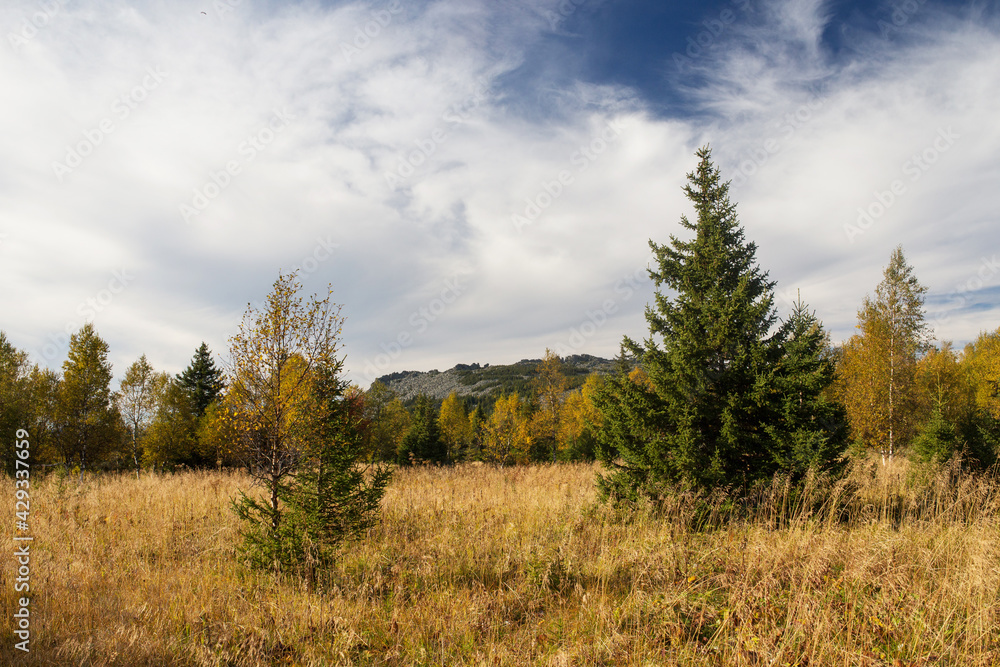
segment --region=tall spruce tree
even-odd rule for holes
[[[197,416],[202,417],[208,407],[218,396],[224,387],[223,372],[215,366],[211,353],[206,343],[202,342],[195,352],[190,364],[181,374],[177,375],[177,380],[184,389],[191,397]]]
[[[729,196],[729,185],[712,162],[709,147],[698,150],[699,163],[683,190],[694,205],[698,220],[693,223],[682,215],[680,225],[695,236],[687,241],[671,235],[669,244],[650,243],[657,265],[648,272],[656,285],[655,306],[645,310],[650,334],[642,345],[626,337],[623,345],[639,362],[647,378],[620,376],[608,382],[595,400],[603,418],[599,451],[608,472],[598,478],[602,498],[658,497],[675,482],[701,489],[725,484],[744,487],[773,473],[772,439],[766,428],[772,415],[775,388],[774,367],[780,355],[780,336],[770,332],[776,322],[772,280],[756,265],[756,244],[746,241]]]

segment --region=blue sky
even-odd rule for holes
[[[644,336],[643,310],[654,294],[645,273],[649,239],[665,243],[689,208],[680,190],[698,147],[710,143],[763,268],[778,282],[776,306],[783,316],[797,293],[814,308],[836,342],[851,336],[860,302],[875,288],[892,248],[899,243],[928,291],[927,314],[938,338],[961,344],[1000,325],[1000,125],[1000,34],[996,2],[903,1],[892,3],[740,0],[698,4],[621,0],[294,2],[235,0],[132,1],[15,0],[0,7],[0,121],[0,328],[37,362],[57,369],[65,358],[68,335],[90,320],[109,343],[117,377],[143,352],[159,370],[180,371],[203,339],[223,360],[246,305],[264,298],[280,270],[299,268],[306,293],[330,285],[346,316],[343,343],[350,378],[364,386],[381,373],[541,357],[545,350],[613,356],[623,335]]]

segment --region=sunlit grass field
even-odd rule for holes
[[[921,472],[899,459],[884,469],[877,463],[858,465],[837,485],[818,482],[802,493],[792,493],[779,481],[762,494],[752,513],[731,513],[726,497],[674,499],[658,512],[616,510],[596,503],[593,465],[554,465],[500,469],[476,465],[398,470],[385,497],[383,522],[363,539],[346,546],[336,566],[315,581],[247,570],[236,557],[238,534],[229,499],[250,480],[238,473],[200,472],[166,475],[33,478],[31,492],[31,652],[15,651],[12,618],[16,605],[13,530],[4,531],[0,548],[0,664],[21,665],[671,665],[999,665],[1000,653],[1000,488],[994,476],[962,476],[956,466]],[[13,482],[6,481],[1,495],[14,523]]]

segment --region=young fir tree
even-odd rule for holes
[[[399,463],[404,465],[416,462],[445,462],[447,458],[447,446],[442,438],[438,422],[438,414],[432,401],[425,395],[420,394],[416,400],[410,428],[400,445],[399,457]]]
[[[912,441],[912,449],[917,459],[923,462],[940,462],[948,460],[963,444],[955,424],[947,420],[941,403],[936,403],[933,408],[929,419]]]
[[[746,241],[729,196],[729,184],[722,181],[707,146],[697,152],[700,162],[683,190],[694,205],[698,217],[694,224],[682,215],[681,226],[695,235],[689,241],[672,236],[666,246],[649,241],[658,265],[649,272],[656,285],[655,307],[645,310],[651,334],[642,345],[626,337],[625,348],[638,359],[648,379],[627,378],[623,373],[609,381],[596,399],[603,418],[599,456],[609,471],[598,479],[602,497],[660,496],[668,485],[679,482],[698,488],[728,485],[744,487],[773,473],[772,439],[767,428],[775,385],[773,369],[780,352],[780,341],[769,333],[777,320],[773,304],[773,283],[755,262],[756,244]],[[661,287],[677,293],[673,297]]]
[[[832,384],[835,373],[835,364],[830,352],[828,338],[815,314],[799,300],[794,306],[792,314],[782,327],[783,353],[775,373],[775,387],[777,391],[777,417],[768,428],[773,441],[773,459],[776,467],[798,478],[810,468],[822,470],[836,466],[846,446],[847,438],[846,414],[842,406],[827,397],[826,390]]]
[[[206,343],[202,342],[195,352],[190,364],[181,374],[177,375],[177,380],[180,384],[191,397],[198,418],[202,417],[208,407],[219,395],[224,387],[223,372],[215,366],[211,353]]]
[[[315,384],[315,397],[324,416],[315,426],[315,447],[308,465],[293,477],[292,483],[282,490],[282,499],[289,509],[288,518],[282,529],[280,560],[284,565],[305,568],[303,573],[311,582],[315,577],[315,568],[331,563],[339,545],[345,540],[359,536],[378,521],[381,501],[392,470],[386,465],[371,462],[364,434],[368,421],[365,416],[364,395],[359,391],[353,391],[340,376],[343,362],[339,359],[333,366],[319,369]]]

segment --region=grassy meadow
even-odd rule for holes
[[[776,482],[749,517],[726,515],[726,498],[677,498],[660,512],[614,510],[595,502],[594,466],[580,464],[506,468],[471,465],[399,469],[385,496],[383,522],[360,541],[346,545],[336,567],[310,580],[249,571],[236,559],[237,526],[228,501],[249,478],[230,472],[69,477],[53,475],[31,479],[31,653],[15,652],[12,617],[16,608],[14,542],[8,529],[0,546],[0,609],[4,618],[0,664],[105,666],[406,665],[999,665],[1000,654],[1000,485],[993,476],[962,476],[955,466],[920,472],[899,459],[883,469],[877,462],[856,466],[845,480],[794,494]],[[14,508],[13,483],[2,483],[3,507]]]

